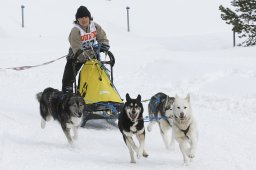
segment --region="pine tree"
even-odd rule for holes
[[[226,8],[221,5],[220,4],[219,9],[222,13],[221,12],[221,17],[227,24],[231,24],[233,27],[233,29],[231,29],[240,35],[237,37],[241,38],[245,38],[245,41],[238,45],[245,46],[251,46],[256,45],[256,0],[233,0],[230,4],[236,8],[233,12],[230,8]]]

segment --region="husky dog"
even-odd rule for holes
[[[41,129],[45,128],[46,122],[47,121],[49,121],[53,116],[53,119],[58,121],[61,125],[63,131],[69,143],[69,144],[73,144],[73,139],[77,139],[77,131],[81,121],[81,117],[85,106],[85,103],[83,99],[79,94],[69,93],[65,94],[59,90],[49,87],[44,90],[44,91],[37,94],[36,96],[40,104],[40,113],[42,117],[41,122]],[[72,139],[70,132],[70,129],[73,129],[74,135]]]
[[[129,150],[131,159],[131,163],[136,163],[134,156],[134,150],[136,153],[138,158],[141,158],[141,156],[146,157],[148,157],[148,155],[145,151],[144,147],[145,143],[145,133],[143,115],[143,110],[144,112],[143,106],[141,102],[141,97],[139,94],[136,99],[131,99],[128,93],[126,95],[126,101],[124,105],[123,109],[118,119],[118,125],[119,129],[123,136],[124,141],[126,144]],[[137,147],[133,139],[133,135],[137,135],[136,136],[139,142],[139,147]]]
[[[173,123],[173,113],[172,106],[174,101],[174,97],[169,97],[169,96],[165,94],[160,92],[151,97],[150,101],[148,105],[148,109],[149,119],[150,122],[147,128],[148,131],[150,132],[152,129],[153,125],[157,122],[159,126],[161,135],[163,139],[165,146],[167,149],[174,144],[174,139],[172,134],[171,143],[169,144],[168,136],[168,132],[171,128]]]
[[[177,95],[175,96],[175,100],[173,106],[173,111],[174,117],[173,122],[173,126],[172,131],[173,129],[173,134],[178,143],[183,156],[184,164],[188,165],[191,160],[195,157],[195,153],[197,145],[198,137],[198,133],[196,123],[194,118],[193,118],[191,106],[190,101],[190,95],[188,94],[186,98],[181,98]]]

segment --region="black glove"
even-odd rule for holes
[[[102,43],[100,47],[100,52],[108,52],[108,51],[110,48],[110,46],[106,44]]]

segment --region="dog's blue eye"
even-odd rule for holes
[[[185,110],[187,107],[184,107]]]
[[[176,107],[179,109],[180,109],[180,107]]]

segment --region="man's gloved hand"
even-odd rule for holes
[[[107,52],[110,48],[111,47],[107,44],[102,43],[100,47],[100,52]]]
[[[82,51],[80,48],[76,53],[74,58],[74,62],[77,63],[83,63],[89,60],[90,60],[90,56],[89,58],[88,55],[86,51]]]

